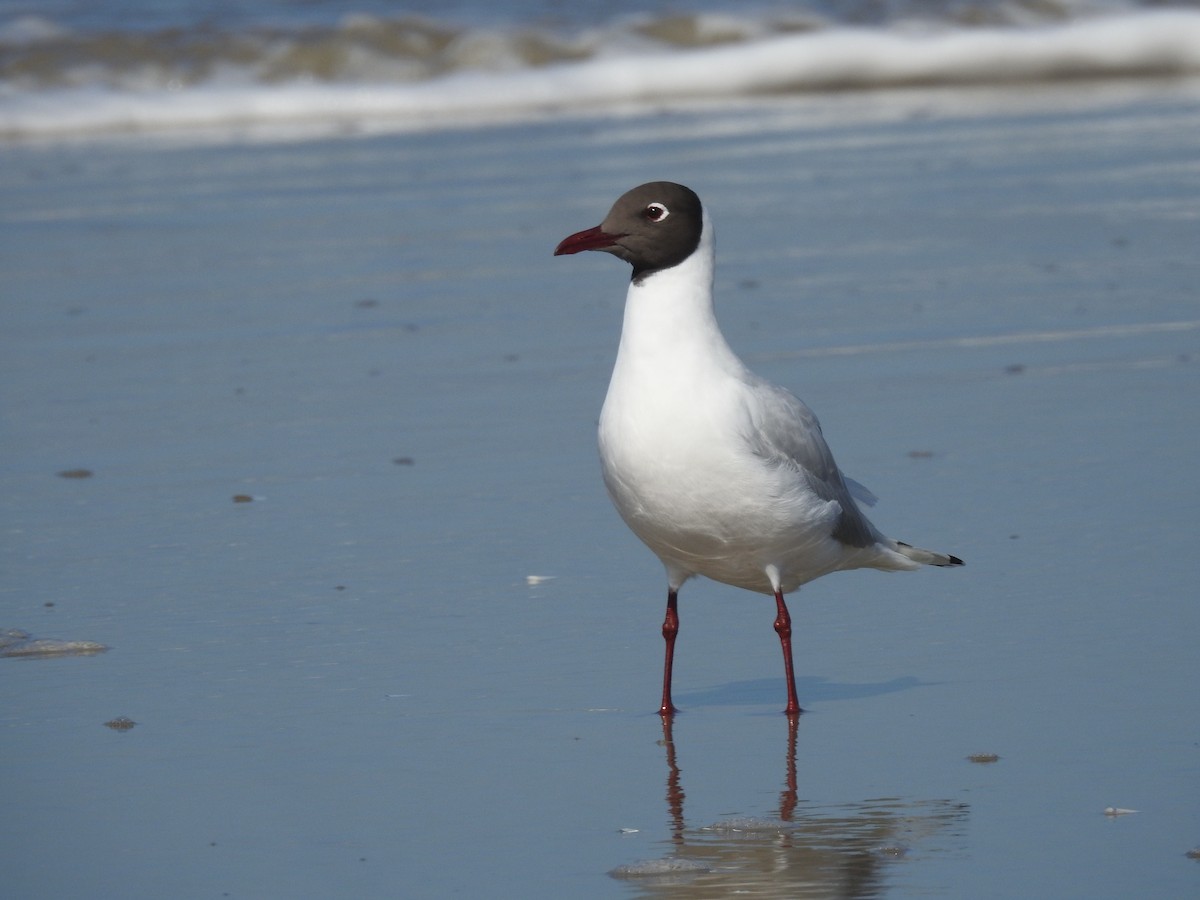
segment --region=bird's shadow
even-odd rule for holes
[[[679,693],[678,698],[682,707],[754,706],[779,702],[782,695],[782,683],[777,677],[733,682],[693,691]],[[863,683],[837,683],[818,676],[797,678],[797,691],[802,703],[846,701],[876,697],[896,692],[910,690],[928,684],[912,676],[896,678],[885,682]]]

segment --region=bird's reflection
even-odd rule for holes
[[[668,850],[663,857],[618,867],[610,874],[627,882],[636,897],[722,898],[737,894],[776,898],[841,898],[859,900],[883,895],[889,862],[906,855],[910,847],[936,838],[941,841],[956,836],[967,816],[967,805],[957,802],[885,798],[834,805],[805,803],[798,798],[796,757],[798,716],[788,717],[784,775],[777,817],[740,817],[689,827],[685,818],[685,795],[671,717],[663,718],[663,742],[667,762],[666,803],[671,833]]]

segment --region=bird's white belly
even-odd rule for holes
[[[844,549],[830,536],[841,507],[818,498],[796,472],[782,469],[753,456],[747,443],[725,431],[707,428],[704,419],[672,420],[672,416],[634,420],[615,414],[607,403],[601,418],[600,443],[604,479],[613,502],[627,525],[672,570],[682,576],[697,574],[725,583],[765,593],[774,591],[767,570],[774,566],[785,591],[840,567],[845,560]]]

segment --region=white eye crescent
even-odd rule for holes
[[[661,203],[655,202],[648,205],[644,210],[643,215],[648,221],[657,223],[666,219],[671,214],[666,206]]]

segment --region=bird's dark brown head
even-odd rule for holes
[[[679,264],[689,257],[699,244],[703,227],[703,210],[698,196],[686,186],[670,182],[651,182],[632,189],[620,197],[599,226],[572,235],[561,241],[553,255],[573,254],[586,250],[600,250],[611,253],[631,264],[635,281],[650,274]]]

